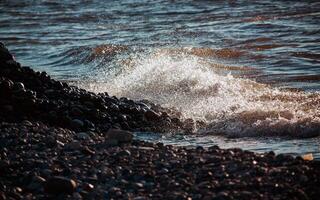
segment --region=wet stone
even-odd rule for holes
[[[78,134],[76,135],[78,139],[84,140],[88,140],[91,139],[89,135],[90,134],[88,134],[85,132],[78,132],[80,133],[76,133]]]
[[[0,82],[0,94],[7,95],[9,93],[13,86],[13,82],[9,80],[4,80]]]
[[[88,183],[84,183],[83,185],[83,189],[87,191],[91,191],[95,188],[94,187],[92,184]]]
[[[87,146],[85,147],[81,150],[84,154],[90,155],[94,155],[95,153],[95,151],[94,151],[88,147]]]
[[[33,176],[31,183],[27,186],[27,190],[28,189],[33,191],[34,190],[42,190],[43,188],[43,186],[46,181],[43,177],[39,176],[35,176],[34,178]]]
[[[71,108],[71,114],[75,116],[80,116],[84,113],[79,109],[80,108],[75,107]]]
[[[123,143],[131,142],[133,138],[133,134],[131,132],[117,129],[110,129],[106,134],[107,139],[113,140],[117,140],[119,142],[125,142]]]
[[[147,121],[155,121],[160,119],[160,115],[152,110],[147,110],[149,111],[145,112],[144,116]]]
[[[81,129],[84,125],[83,121],[82,121],[78,119],[73,119],[71,122],[71,127],[76,130],[81,130]]]
[[[73,180],[68,178],[56,176],[49,179],[46,183],[44,188],[47,193],[58,194],[65,193],[70,194],[74,192],[77,186],[76,182]]]
[[[125,151],[121,151],[116,155],[121,157],[126,156],[131,156],[131,152],[128,150],[123,150]]]
[[[77,150],[81,149],[82,146],[80,142],[73,142],[66,144],[64,147],[65,150]]]
[[[13,88],[14,91],[24,91],[25,89],[25,87],[23,83],[21,82],[16,82],[18,83],[14,83]]]
[[[104,143],[104,146],[109,147],[115,146],[119,145],[119,141],[115,139],[106,139]]]

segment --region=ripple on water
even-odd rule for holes
[[[167,145],[186,146],[192,147],[201,146],[208,147],[218,145],[222,148],[239,148],[256,152],[261,153],[272,151],[278,154],[283,153],[292,155],[296,156],[300,156],[311,153],[315,160],[320,160],[320,138],[300,139],[270,138],[263,137],[261,138],[235,138],[231,139],[219,136],[205,135],[191,135],[161,135],[154,133],[142,133],[138,132],[134,134],[137,139],[144,140],[156,143],[159,142],[163,143]]]

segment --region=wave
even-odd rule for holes
[[[59,57],[63,56],[64,58],[71,57],[74,62],[85,63],[95,62],[101,60],[112,59],[119,55],[128,55],[129,52],[131,57],[134,51],[135,54],[145,52],[151,52],[147,48],[131,47],[125,45],[109,44],[102,44],[104,45],[92,46],[94,47],[87,46],[83,46],[70,49],[58,55]],[[248,52],[241,50],[232,49],[228,48],[216,49],[209,48],[189,47],[185,47],[181,48],[161,48],[156,50],[152,49],[152,56],[161,56],[165,54],[174,54],[172,55],[186,54],[195,56],[203,58],[230,59],[237,59],[246,56],[248,56]]]
[[[183,53],[193,55],[204,58],[207,57],[219,58],[224,59],[236,59],[244,56],[248,53],[247,52],[239,50],[225,48],[223,49],[200,48],[197,47],[187,47],[183,48],[167,48],[159,50],[156,51],[161,55],[164,54],[178,54]]]
[[[220,134],[232,137],[255,136],[275,136],[312,137],[320,135],[320,94],[316,92],[311,93],[300,91],[281,90],[249,79],[234,76],[230,74],[231,70],[255,71],[255,68],[230,66],[216,63],[203,57],[211,56],[211,50],[181,48],[179,49],[157,49],[142,55],[132,56],[129,61],[117,60],[122,64],[121,73],[115,73],[107,67],[102,70],[99,77],[94,77],[94,81],[86,82],[78,82],[76,85],[95,92],[107,92],[113,95],[127,97],[138,100],[146,99],[166,107],[178,109],[182,118],[196,120],[205,122],[206,126],[197,129],[198,133],[213,134]],[[219,73],[219,69],[224,69],[227,73]],[[97,52],[102,53],[100,47]]]

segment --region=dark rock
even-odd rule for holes
[[[71,127],[76,130],[81,130],[84,125],[83,121],[82,121],[78,119],[73,119],[71,122]]]
[[[147,110],[149,111],[145,112],[144,116],[147,121],[155,121],[160,119],[160,115],[152,110]]]
[[[94,187],[92,184],[88,183],[84,183],[83,185],[83,189],[86,191],[91,191],[95,188]]]
[[[6,200],[7,199],[5,195],[1,190],[0,192],[0,200]]]
[[[111,129],[104,135],[108,138],[107,139],[111,140],[115,140],[119,142],[125,142],[123,143],[131,142],[133,138],[133,134],[131,132],[117,129]]]
[[[76,182],[73,180],[68,178],[57,176],[49,179],[46,183],[44,188],[47,193],[58,194],[64,193],[69,194],[73,193],[75,190],[77,186]]]
[[[94,129],[95,127],[95,126],[91,121],[87,120],[85,120],[84,123],[85,127],[87,127],[89,129]]]
[[[15,84],[14,82],[13,89],[13,90],[18,92],[21,91],[25,91],[25,87],[23,83],[21,82],[16,82]]]
[[[33,126],[33,125],[30,121],[26,120],[22,121],[22,124],[26,126]]]
[[[67,144],[64,146],[65,151],[66,150],[71,150],[71,151],[75,150],[79,150],[83,147],[82,146],[80,142],[72,142]]]
[[[8,49],[6,48],[4,44],[0,42],[0,62],[5,62],[10,60],[14,60],[14,58],[10,53]]]
[[[89,135],[90,134],[88,134],[85,132],[78,132],[76,136],[77,136],[78,139],[85,140],[90,140],[91,139]]]
[[[14,109],[12,105],[5,105],[0,108],[1,109],[6,113],[14,112],[13,111]]]
[[[90,149],[90,148],[86,146],[86,147],[83,148],[82,151],[84,154],[90,155],[94,155],[95,153],[96,152]]]
[[[131,156],[131,152],[128,150],[123,150],[125,151],[121,151],[116,155],[121,157],[126,156]]]
[[[47,181],[42,177],[40,176],[36,176],[34,177],[33,177],[31,182],[27,187],[27,189],[32,191],[37,190],[42,190],[45,182]]]
[[[141,183],[134,183],[134,187],[138,189],[141,188],[143,188],[143,184]]]
[[[104,146],[109,147],[115,146],[119,145],[119,141],[115,139],[108,139],[104,142]]]
[[[83,112],[77,107],[72,107],[71,110],[71,114],[74,116],[79,116],[83,115]]]
[[[13,86],[13,82],[9,80],[4,80],[0,82],[0,95],[5,95],[5,96],[10,94],[11,90]]]
[[[184,122],[183,130],[184,129],[187,133],[191,133],[195,130],[196,126],[195,128],[195,123],[193,119],[186,119]]]

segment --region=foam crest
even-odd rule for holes
[[[200,57],[184,53],[175,53],[164,51],[159,51],[148,54],[144,57],[136,58],[128,65],[124,66],[121,74],[114,74],[107,72],[102,78],[100,83],[84,84],[84,88],[98,92],[108,91],[111,95],[124,96],[134,99],[147,99],[166,107],[173,107],[178,109],[182,114],[184,118],[192,118],[198,120],[204,120],[208,125],[205,130],[199,130],[197,131],[213,134],[221,134],[234,137],[265,135],[280,135],[300,137],[308,137],[320,135],[320,93],[312,93],[284,91],[248,79],[240,78],[236,78],[231,75],[223,75],[216,73],[211,63],[204,62]]]

